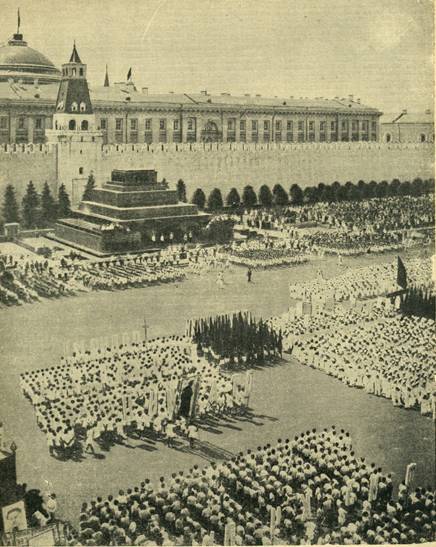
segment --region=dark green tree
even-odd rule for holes
[[[58,192],[57,215],[60,218],[68,218],[71,214],[71,206],[70,199],[67,192],[64,183],[59,188]]]
[[[255,206],[257,202],[257,198],[256,193],[251,185],[248,185],[244,187],[243,191],[242,200],[244,207],[249,208],[251,208]]]
[[[377,193],[377,182],[375,181],[370,181],[368,185],[368,198],[371,198],[376,197]]]
[[[380,198],[388,197],[389,193],[389,185],[387,181],[383,180],[384,181],[379,182],[376,189],[376,196]]]
[[[232,207],[230,208],[235,209],[240,206],[241,200],[239,193],[236,188],[231,188],[231,189],[227,196],[226,201],[227,206]]]
[[[413,180],[412,185],[411,191],[413,196],[419,196],[423,194],[424,192],[424,183],[422,179],[418,177]]]
[[[357,184],[357,188],[359,195],[359,199],[362,200],[367,198],[368,196],[368,191],[366,182],[362,180],[359,180]]]
[[[34,185],[32,181],[30,181],[27,187],[26,192],[23,198],[22,203],[22,211],[23,223],[26,228],[33,228],[37,225],[38,219],[38,215],[39,197]]]
[[[334,199],[334,193],[331,185],[323,185],[323,187],[320,191],[319,199],[323,202],[332,202]]]
[[[354,201],[358,199],[359,197],[359,193],[357,188],[351,181],[347,181],[346,185],[345,183],[346,199],[348,201]]]
[[[399,179],[393,179],[389,185],[389,195],[392,196],[397,196],[399,195],[399,191],[401,184],[401,183]]]
[[[273,202],[273,196],[269,186],[265,185],[262,185],[259,190],[258,198],[259,200],[259,204],[263,206],[264,207],[271,207]]]
[[[337,181],[336,181],[331,185],[333,194],[333,199],[335,202],[340,201],[341,201],[341,199],[339,195],[341,191],[342,185]]]
[[[285,206],[289,204],[289,198],[287,193],[284,189],[282,185],[278,184],[276,184],[273,189],[273,199],[274,205],[279,206]]]
[[[3,218],[5,223],[19,222],[19,212],[15,192],[13,185],[8,184],[5,190],[3,206],[2,210]]]
[[[56,219],[57,209],[55,201],[51,193],[49,185],[48,185],[47,180],[44,185],[43,190],[41,194],[41,219],[46,223],[52,222]]]
[[[222,209],[223,207],[223,202],[222,195],[220,189],[216,188],[214,188],[209,195],[207,203],[207,206],[210,211],[218,211]]]
[[[411,195],[411,191],[412,187],[410,182],[408,181],[404,181],[401,183],[400,190],[399,188],[401,197],[402,196],[406,196]]]
[[[181,179],[179,179],[177,183],[177,190],[178,200],[186,203],[187,200],[186,195],[186,186],[183,180]]]
[[[316,203],[317,199],[317,188],[315,187],[305,187],[303,193],[303,202],[306,204],[311,204]]]
[[[289,195],[290,193],[290,201],[292,205],[301,205],[303,202],[303,192],[301,188],[298,184],[293,184],[290,188]]]
[[[88,177],[86,185],[84,191],[82,199],[83,201],[87,201],[91,200],[92,194],[92,192],[95,187],[95,178],[92,172],[91,172]]]
[[[206,201],[206,197],[202,189],[198,188],[199,189],[196,189],[193,195],[191,202],[195,205],[200,209],[204,209]]]

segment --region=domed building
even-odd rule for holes
[[[27,42],[23,40],[23,35],[17,33],[5,44],[0,47],[0,82],[9,81],[12,79],[23,82],[21,83],[34,84],[36,80],[40,84],[47,84],[59,82],[61,77],[61,73],[48,58],[36,50],[28,46]]]
[[[199,93],[183,93],[151,94],[146,87],[139,90],[135,86],[130,68],[125,82],[110,84],[107,69],[103,85],[89,85],[89,95],[95,117],[95,129],[103,134],[103,143],[194,143],[198,142],[289,143],[378,141],[380,110],[365,105],[351,95],[346,98],[263,97],[258,95],[233,96],[229,93],[211,94],[204,90]],[[46,143],[46,130],[53,129],[53,116],[56,111],[56,100],[62,77],[61,72],[41,53],[28,46],[20,32],[19,18],[17,32],[5,45],[0,46],[0,144]]]

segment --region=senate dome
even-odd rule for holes
[[[42,54],[34,49],[30,48],[24,40],[22,34],[14,34],[12,38],[5,44],[0,47],[0,81],[7,81],[12,78],[16,81],[20,80],[24,83],[33,83],[36,79],[39,84],[46,84],[60,81],[61,77],[60,71],[55,67],[53,63]]]

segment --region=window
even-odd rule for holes
[[[100,122],[100,129],[103,130],[107,130],[107,119],[101,119]]]
[[[330,130],[331,132],[335,132],[336,130],[336,122],[332,121],[330,124]]]
[[[83,174],[84,170],[83,167],[80,167],[79,170],[79,174]]]
[[[373,121],[372,123],[371,121],[371,128],[373,132],[375,132],[377,128],[377,122]]]
[[[298,131],[300,132],[304,131],[304,121],[298,121]]]
[[[78,104],[75,102],[74,101],[71,105],[71,110],[74,112],[78,110]]]
[[[137,131],[138,127],[138,120],[136,119],[130,119],[130,130],[133,131]]]
[[[321,132],[325,132],[326,130],[326,123],[325,121],[321,121],[320,124],[320,130]]]
[[[123,129],[123,119],[121,118],[116,118],[115,123],[115,127],[116,131],[122,131]]]
[[[269,120],[265,120],[264,123],[264,131],[269,131],[270,129],[270,124]]]
[[[82,76],[84,75],[84,71],[83,68],[80,68],[79,71],[79,75]]]
[[[161,131],[165,131],[166,129],[166,119],[160,119],[159,124],[160,129]]]
[[[81,123],[81,130],[87,131],[89,126],[88,127],[88,122],[87,120],[83,120]]]
[[[281,131],[282,125],[282,124],[281,120],[276,120],[275,125],[275,130],[277,131]]]
[[[179,131],[180,127],[180,123],[179,120],[174,120],[173,123],[173,130],[175,131]]]
[[[74,119],[69,121],[69,130],[75,130],[76,128],[76,121]]]
[[[309,121],[308,126],[308,128],[309,132],[313,132],[315,129],[315,122],[313,121]]]
[[[235,131],[235,125],[236,127],[235,121],[236,120],[232,118],[227,120],[227,127],[228,131]]]
[[[288,132],[292,132],[293,130],[293,121],[289,120],[287,122],[287,130]]]
[[[194,118],[190,118],[189,117],[187,126],[188,131],[194,131],[195,129],[195,120]]]
[[[246,130],[246,121],[244,120],[240,120],[240,131],[245,132]]]
[[[293,133],[288,131],[286,137],[287,142],[292,142],[293,140]]]
[[[7,129],[8,127],[8,118],[6,117],[0,117],[0,129]]]
[[[342,131],[347,131],[348,127],[347,121],[342,121],[341,127],[342,129]]]
[[[426,137],[425,134],[421,134],[420,136],[420,140],[421,142],[425,142],[426,141]]]
[[[391,136],[388,132],[388,134],[386,134],[386,141],[387,143],[391,142]]]
[[[81,102],[80,105],[80,112],[85,112],[86,110],[86,104],[83,102]]]
[[[145,130],[147,131],[151,131],[152,127],[152,121],[150,118],[145,120]]]
[[[358,122],[353,120],[352,123],[352,130],[353,132],[357,132],[358,130]]]
[[[73,68],[72,71],[72,75],[75,76],[76,76],[76,68]]]
[[[252,120],[251,124],[251,128],[253,132],[257,132],[258,130],[258,124],[257,120]]]
[[[362,131],[367,132],[368,130],[368,122],[366,121],[362,121],[361,124]]]
[[[36,118],[35,121],[35,129],[40,130],[44,129],[43,128],[43,119],[41,118]]]

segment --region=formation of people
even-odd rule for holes
[[[244,411],[248,406],[253,383],[252,373],[248,371],[244,374],[225,375],[217,363],[198,355],[196,343],[185,337],[173,336],[100,349],[73,354],[64,358],[59,366],[31,371],[21,375],[20,383],[23,393],[33,405],[38,425],[46,435],[50,453],[54,455],[71,456],[78,450],[96,451],[96,442],[111,441],[122,442],[129,431],[146,436],[152,433],[165,439],[174,437],[178,431],[186,434],[193,419],[200,419],[209,414],[219,415]]]
[[[397,282],[397,260],[388,263],[374,264],[358,268],[349,268],[342,274],[326,279],[320,270],[316,279],[289,285],[289,291],[291,299],[313,300],[311,301],[332,299],[336,301],[353,300],[367,298],[374,298],[381,295],[394,292],[400,288]],[[431,260],[427,258],[415,258],[406,262],[408,282],[412,285],[421,286],[429,286],[431,282]]]
[[[137,486],[125,489],[105,498],[97,497],[82,505],[79,520],[79,538],[82,545],[270,545],[274,543],[305,544],[343,544],[420,543],[435,540],[435,496],[429,489],[413,487],[416,466],[413,462],[406,467],[404,477],[395,496],[392,475],[384,472],[378,466],[355,454],[350,433],[333,426],[320,431],[310,430],[289,439],[279,439],[276,445],[267,444],[238,454],[226,461],[213,463],[203,468],[197,466],[162,477],[154,485],[147,477]]]
[[[286,326],[281,321],[281,325],[285,330],[284,345],[300,363],[320,370],[338,379],[350,387],[361,388],[370,394],[391,399],[395,406],[420,409],[421,414],[436,417],[435,403],[433,395],[436,370],[436,363],[434,359],[434,337],[435,321],[424,317],[406,316],[397,313],[392,306],[380,303],[368,308],[365,315],[359,314],[359,319],[356,323],[351,312],[331,313],[322,315],[316,318],[318,323],[314,329],[312,321],[307,321],[307,327],[300,329],[300,336],[295,336],[292,321]],[[294,334],[285,335],[290,329]]]
[[[219,256],[224,260],[228,260],[232,263],[249,267],[255,269],[260,268],[264,269],[281,266],[288,266],[301,264],[307,262],[309,258],[303,249],[294,248],[288,240],[269,238],[248,240],[238,245],[233,244],[230,248],[226,248],[220,249]]]

